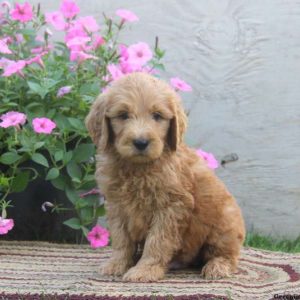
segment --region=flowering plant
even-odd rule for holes
[[[33,7],[27,2],[22,4],[16,3],[13,8],[6,0],[0,4],[0,149],[0,210],[2,207],[2,216],[0,220],[0,234],[4,234],[13,227],[13,222],[6,218],[6,208],[9,204],[11,193],[24,191],[30,182],[40,177],[50,182],[56,189],[64,191],[74,208],[77,217],[66,220],[64,224],[76,230],[81,230],[84,235],[92,241],[94,232],[88,235],[91,225],[105,212],[97,193],[88,191],[95,187],[93,158],[95,153],[95,148],[90,139],[83,122],[92,102],[101,91],[112,82],[125,74],[137,71],[155,73],[162,69],[161,59],[165,53],[158,46],[157,39],[153,50],[142,41],[132,45],[119,44],[118,36],[128,23],[138,21],[138,17],[133,13],[124,9],[117,10],[114,17],[104,16],[101,26],[93,16],[79,16],[80,9],[73,0],[62,0],[59,10],[43,14],[39,6]],[[176,90],[190,91],[191,87],[178,78],[173,78],[171,82]],[[52,30],[62,32],[63,41],[54,41]],[[44,207],[51,206],[54,210],[59,208],[60,204],[46,203]],[[1,231],[1,226],[6,228]]]

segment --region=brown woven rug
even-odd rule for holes
[[[6,242],[0,241],[0,300],[11,299],[92,299],[185,299],[270,299],[278,297],[275,295],[299,295],[300,300],[300,254],[290,254],[257,250],[249,248],[243,249],[238,272],[231,278],[210,281],[200,278],[198,270],[186,270],[169,272],[164,280],[156,283],[134,283],[122,282],[120,278],[109,278],[101,276],[98,271],[101,263],[109,257],[111,252],[110,248],[93,250],[86,246],[28,242]]]

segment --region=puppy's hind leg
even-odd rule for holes
[[[237,258],[227,258],[223,257],[219,256],[221,257],[214,257],[209,260],[202,269],[201,274],[202,277],[206,279],[218,279],[228,277],[230,277],[232,273],[234,273],[236,268],[237,262]]]
[[[210,241],[202,248],[201,252],[201,256],[205,264],[201,272],[201,276],[207,279],[218,279],[231,276],[235,272],[237,268],[239,255],[241,244],[242,239],[237,238],[233,239],[226,236],[221,237],[216,241]]]

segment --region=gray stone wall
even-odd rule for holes
[[[82,15],[92,15],[101,20],[103,11],[112,15],[117,8],[126,8],[135,12],[140,18],[140,22],[132,25],[122,38],[127,44],[144,40],[152,45],[157,34],[160,38],[161,47],[167,50],[165,64],[167,71],[164,78],[178,76],[187,81],[194,89],[191,94],[182,94],[184,105],[190,111],[189,124],[186,140],[188,144],[212,152],[220,159],[225,155],[233,152],[238,154],[239,160],[218,169],[217,173],[226,183],[241,205],[249,229],[276,236],[295,237],[300,234],[300,70],[300,0],[294,0],[209,0],[184,0],[180,1],[164,0],[113,0],[76,1],[82,9]],[[57,10],[60,1],[41,1],[43,10]],[[33,4],[39,1],[30,0]]]

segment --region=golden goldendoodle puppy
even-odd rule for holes
[[[108,275],[122,275],[125,281],[155,281],[163,278],[165,273],[170,266],[188,266],[194,264],[203,265],[201,274],[204,278],[213,279],[228,276],[236,270],[240,249],[245,236],[244,222],[238,205],[224,185],[193,150],[183,143],[183,136],[186,129],[187,119],[177,94],[168,84],[145,73],[132,73],[114,82],[111,87],[94,102],[86,121],[86,125],[98,150],[96,176],[99,187],[105,195],[108,224],[111,234],[113,251],[112,256],[102,268],[102,273]],[[137,263],[135,257],[138,247],[143,250]]]

